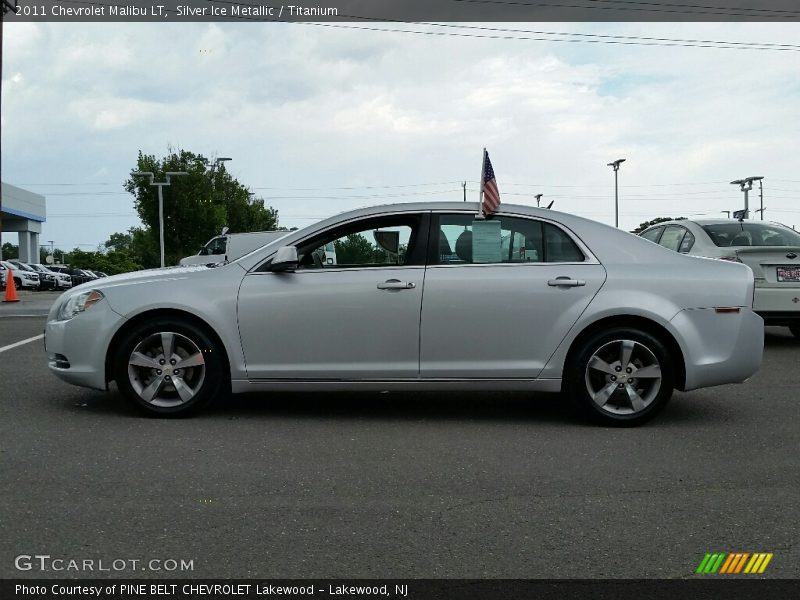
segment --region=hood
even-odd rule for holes
[[[190,278],[209,271],[213,268],[205,265],[193,265],[191,266],[174,266],[137,271],[102,278],[86,282],[74,287],[67,293],[72,294],[77,290],[79,291],[91,289],[101,290],[114,287],[128,285],[146,283],[154,281],[180,280]],[[219,269],[232,267],[230,264],[217,267]]]

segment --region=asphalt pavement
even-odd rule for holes
[[[278,394],[235,397],[192,419],[164,420],[139,417],[115,390],[105,393],[69,386],[48,374],[41,339],[0,353],[0,578],[56,576],[334,578],[589,578],[691,577],[706,552],[774,552],[764,577],[800,577],[800,474],[798,452],[800,437],[800,343],[781,328],[768,328],[764,366],[748,383],[676,394],[667,409],[647,427],[614,430],[581,422],[557,396],[516,394]],[[66,560],[128,561],[123,571],[18,571],[14,559],[21,555],[45,555]],[[45,318],[14,316],[0,309],[0,347],[41,334]],[[151,571],[151,560],[192,561],[192,570]]]

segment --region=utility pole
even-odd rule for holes
[[[763,221],[764,219],[764,211],[765,209],[763,201],[763,179],[759,179],[760,205],[761,220]]]
[[[538,193],[540,194],[536,194],[535,197],[537,203],[537,207],[540,207],[541,199],[543,195],[542,193]]]
[[[753,182],[762,180],[763,176],[753,176],[742,179],[729,182],[733,185],[739,185],[741,190],[744,194],[744,208],[743,219],[747,219],[749,215],[749,193],[753,188]],[[762,199],[762,210],[763,208],[763,197]],[[763,211],[762,213],[762,220],[763,218]]]
[[[615,180],[615,227],[619,228],[619,205],[618,182],[618,174],[619,168],[622,162],[625,162],[626,158],[621,158],[607,164],[607,166],[611,166],[613,168]]]
[[[142,176],[147,177],[149,181],[149,185],[158,187],[159,209],[159,229],[160,251],[160,264],[163,269],[165,266],[164,230],[163,195],[163,187],[171,185],[171,177],[176,176],[188,175],[188,172],[165,172],[165,182],[154,182],[154,172],[144,172],[136,171],[131,173],[134,176]]]
[[[466,194],[466,181],[463,181],[461,185],[462,185],[463,193],[463,201],[465,202],[467,201]]]

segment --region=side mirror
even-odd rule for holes
[[[293,272],[297,268],[299,261],[296,246],[285,246],[280,248],[279,248],[274,257],[270,266],[270,270],[276,272]]]

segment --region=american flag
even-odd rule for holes
[[[500,196],[494,172],[488,153],[484,149],[484,163],[482,189],[483,189],[483,214],[488,215],[496,211],[500,204]]]

